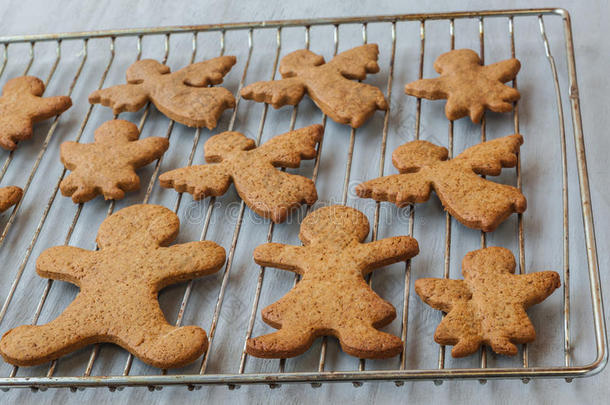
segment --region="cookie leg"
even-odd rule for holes
[[[339,338],[342,349],[347,353],[353,356],[361,358],[387,358],[392,357],[402,352],[403,348],[403,343],[401,339],[391,334],[380,331],[369,325],[361,325],[353,326],[338,331],[337,336]]]
[[[477,351],[481,345],[480,339],[476,338],[460,338],[454,346],[451,351],[452,357],[457,358],[464,357],[469,355]]]
[[[6,362],[19,366],[33,366],[51,361],[96,341],[95,336],[89,334],[78,327],[78,323],[70,323],[67,317],[60,316],[56,320],[44,325],[25,325],[12,329],[5,333],[0,342],[0,353]]]
[[[98,192],[95,188],[85,185],[84,181],[77,176],[71,173],[61,182],[60,187],[62,195],[67,197],[71,196],[74,203],[83,203],[88,201],[92,199],[97,196]]]
[[[276,332],[254,338],[248,339],[246,349],[247,353],[253,356],[261,358],[286,358],[298,356],[306,351],[311,345],[315,337],[310,328],[292,328],[285,326]]]
[[[177,328],[169,325],[166,327],[157,327],[155,332],[148,331],[148,335],[144,337],[143,341],[134,341],[128,337],[123,340],[128,343],[122,344],[122,346],[144,362],[158,368],[175,368],[184,366],[192,362],[202,355],[207,350],[208,344],[207,336],[204,330],[195,326],[186,326]],[[155,333],[151,337],[149,333]]]
[[[510,355],[515,355],[518,353],[518,349],[508,338],[504,337],[493,337],[491,340],[490,345],[493,351],[499,354]]]

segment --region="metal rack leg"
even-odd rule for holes
[[[552,55],[542,16],[538,16],[540,31],[546,56],[548,60],[554,84],[558,114],[560,144],[562,165],[562,191],[563,213],[563,278],[564,276],[563,289],[564,331],[564,362],[566,367],[570,367],[571,359],[570,330],[570,277],[569,254],[569,223],[567,158],[565,132],[565,126],[559,81],[555,61]],[[566,378],[566,382],[571,382],[572,378]]]

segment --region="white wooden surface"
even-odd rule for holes
[[[602,280],[607,285],[610,195],[606,165],[610,142],[606,133],[610,120],[606,95],[610,89],[605,77],[610,60],[608,4],[602,0],[589,2],[549,1],[462,1],[458,7],[447,1],[418,4],[395,1],[358,2],[288,1],[275,5],[262,1],[237,2],[137,1],[127,3],[119,1],[95,2],[65,1],[52,7],[45,1],[3,1],[0,5],[1,35],[151,26],[263,20],[538,6],[563,6],[572,13],[583,117]],[[609,374],[605,370],[601,375],[567,384],[563,380],[533,381],[526,386],[519,381],[490,381],[484,386],[475,381],[446,382],[438,388],[430,382],[406,383],[402,388],[390,383],[368,383],[356,390],[351,384],[327,384],[316,390],[307,385],[286,385],[275,391],[265,386],[242,387],[234,392],[224,387],[207,387],[191,393],[181,386],[151,393],[145,388],[129,388],[114,394],[102,389],[73,393],[63,389],[36,393],[16,389],[0,395],[3,403],[126,402],[225,402],[254,403],[343,402],[508,403],[531,400],[543,403],[601,403],[610,393]],[[524,188],[529,204],[525,217],[527,270],[561,269],[561,199],[558,130],[553,89],[535,18],[516,24],[517,54],[524,64],[518,82],[523,95],[520,111],[524,161]],[[107,56],[107,48],[92,43],[91,56],[73,95],[74,106],[63,118],[1,254],[0,297],[4,298],[49,194],[61,169],[57,153],[60,142],[73,139],[87,107],[86,96],[97,83]],[[236,372],[259,268],[251,260],[251,250],[265,240],[267,227],[247,211],[209,365],[209,372]],[[581,363],[592,360],[591,324],[576,173],[571,159],[570,176],[574,360]],[[76,206],[59,195],[0,330],[30,322],[45,282],[34,274],[34,258],[46,247],[62,243]],[[402,86],[417,76],[418,28],[417,23],[400,25],[387,157],[396,146],[413,138],[415,102],[402,94]],[[413,278],[442,275],[444,217],[435,198],[417,210],[415,234],[423,251],[413,264]],[[531,345],[530,360],[535,366],[562,362],[561,292],[557,291],[549,300],[531,310],[539,338]],[[340,200],[349,130],[329,121],[322,156],[318,189],[322,201]],[[437,348],[431,336],[440,316],[411,295],[407,366],[429,368],[436,364]],[[358,132],[351,178],[354,183],[376,176],[383,115],[379,113]],[[209,326],[221,276],[198,280],[184,322]],[[236,212],[236,197],[233,191],[220,199],[208,237],[229,248]],[[92,249],[95,232],[108,206],[98,199],[85,207],[71,244]],[[446,145],[447,122],[438,103],[423,102],[421,137]],[[255,38],[256,49],[247,83],[269,77],[275,40],[271,31]],[[3,183],[22,185],[40,146],[42,136],[21,146]],[[492,62],[509,56],[506,20],[486,22],[486,59]],[[403,267],[397,264],[375,274],[375,289],[384,297],[401,306]],[[193,131],[176,124],[162,171],[186,164]],[[457,278],[463,254],[478,247],[478,234],[454,222],[451,275]],[[179,241],[196,240],[201,228],[201,216],[207,205],[192,202],[186,195],[179,213],[183,225]],[[65,44],[63,64],[49,85],[49,95],[65,92],[78,63],[78,43]],[[425,74],[431,76],[433,59],[449,47],[447,23],[428,23]],[[292,281],[292,275],[271,268],[267,273],[259,309],[285,294]],[[76,288],[64,283],[55,283],[40,319],[44,323],[58,314],[74,296]],[[370,26],[369,41],[380,43],[382,72],[366,80],[385,89],[388,69],[389,28]],[[263,106],[242,100],[234,129],[255,137]],[[121,373],[126,354],[121,350],[104,344],[93,374]],[[225,82],[235,92],[245,60],[245,33],[227,36],[227,54],[237,54],[239,62]],[[135,41],[118,41],[117,59],[106,83],[122,83],[125,69],[135,56]],[[406,218],[395,208],[383,205],[380,238],[407,232]],[[566,82],[562,31],[557,17],[546,19],[563,86]],[[270,110],[262,139],[287,131],[291,108]],[[477,23],[457,22],[456,47],[478,48]],[[463,120],[456,123],[456,152],[478,141],[479,128]],[[90,351],[85,349],[59,362],[57,376],[82,372]],[[168,62],[174,69],[185,65],[191,56],[187,37],[173,41]],[[489,238],[489,245],[504,245],[516,251],[514,217]],[[512,133],[511,115],[491,115],[488,121],[489,139]],[[164,290],[160,300],[168,318],[174,319],[184,284]],[[312,49],[328,57],[332,52],[332,29],[312,30]],[[329,368],[356,369],[358,361],[337,353],[337,342],[329,341]],[[287,370],[306,370],[317,365],[319,342],[307,354],[287,362]],[[198,60],[218,54],[218,35],[200,35]],[[52,49],[41,46],[31,73],[43,77],[48,73]],[[142,136],[164,135],[168,120],[153,111]],[[26,54],[15,47],[2,80],[20,74]],[[96,107],[82,140],[91,141],[93,129],[111,117],[110,110]],[[297,127],[320,121],[320,115],[308,100],[299,109]],[[358,26],[340,31],[340,50],[348,49],[362,41]],[[282,54],[302,47],[302,30],[285,30]],[[277,226],[274,240],[297,243],[298,223]],[[156,186],[150,201],[172,207],[176,194]],[[162,58],[162,41],[144,40],[143,57]],[[246,370],[277,371],[277,362],[249,359]],[[360,208],[372,218],[374,205],[350,194],[348,204]],[[477,364],[477,356],[455,362],[447,357],[448,366],[462,367]],[[571,123],[565,98],[568,151],[573,155]],[[490,365],[516,365],[519,361],[490,356]],[[144,190],[118,203],[117,208],[140,201]],[[132,373],[158,373],[135,360]],[[46,367],[20,370],[20,375],[41,375]],[[257,314],[254,335],[268,332]],[[395,362],[373,362],[366,365],[377,368],[395,367]],[[202,142],[210,135],[205,130],[194,162],[202,162]],[[500,180],[514,182],[514,170],[507,170]],[[399,334],[401,321],[396,320],[386,330]],[[146,185],[153,168],[143,170],[142,183]],[[225,130],[230,114],[225,114],[218,130]],[[38,125],[36,134],[45,134],[48,124]],[[0,372],[6,376],[11,368],[2,362]],[[126,119],[139,120],[140,114],[125,114]],[[395,172],[387,158],[385,173]],[[301,170],[311,174],[311,161]]]

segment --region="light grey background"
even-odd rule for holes
[[[402,2],[398,1],[351,2],[303,1],[263,2],[112,1],[102,2],[65,1],[60,4],[6,0],[0,5],[1,35],[60,32],[99,29],[280,19],[549,6],[562,6],[571,11],[602,282],[607,285],[610,198],[606,165],[610,142],[606,132],[610,124],[606,95],[609,89],[606,77],[610,54],[607,2],[523,1]],[[179,386],[152,393],[145,388],[129,388],[114,394],[102,389],[73,393],[63,389],[36,393],[21,389],[0,394],[3,401],[57,403],[68,401],[220,402],[267,403],[315,402],[509,403],[528,400],[544,403],[604,403],[610,394],[609,373],[605,370],[601,375],[567,384],[563,380],[533,381],[526,386],[519,381],[490,381],[484,386],[475,381],[446,382],[438,388],[430,382],[408,383],[398,388],[392,383],[368,383],[356,390],[351,384],[327,384],[316,390],[307,385],[286,385],[274,391],[265,386],[242,387],[234,392],[224,387],[206,387],[192,393]],[[553,269],[561,272],[561,196],[558,130],[553,86],[535,18],[516,21],[517,56],[524,62],[519,78],[521,130],[527,140],[523,149],[524,191],[530,204],[525,215],[527,271]],[[4,299],[50,192],[61,170],[57,157],[60,142],[73,139],[87,107],[86,96],[96,85],[107,59],[107,42],[92,42],[88,62],[73,95],[75,106],[64,114],[0,256],[4,267],[0,279],[0,296]],[[251,250],[265,240],[267,227],[247,211],[209,364],[209,372],[236,372],[259,268],[250,259]],[[566,116],[570,170],[570,197],[574,362],[590,362],[594,355],[577,182],[574,165],[571,120]],[[389,158],[392,149],[413,138],[415,102],[402,94],[402,86],[417,76],[418,23],[399,24],[390,127],[385,173],[395,173]],[[66,198],[58,196],[1,329],[30,322],[45,282],[34,274],[34,258],[46,247],[62,243],[76,207]],[[435,198],[416,210],[415,234],[423,251],[413,262],[413,278],[442,275],[444,217]],[[531,345],[530,360],[533,365],[556,365],[562,363],[561,290],[530,311],[538,332],[537,341]],[[438,349],[431,336],[440,316],[412,295],[409,305],[408,367],[434,368]],[[322,153],[318,191],[323,201],[340,200],[349,130],[329,121]],[[379,112],[357,134],[351,179],[354,184],[376,176],[383,115]],[[184,321],[209,327],[221,274],[197,281]],[[49,124],[37,125],[35,139],[21,145],[2,184],[23,184]],[[229,248],[235,219],[236,195],[232,191],[220,199],[208,237]],[[85,206],[71,244],[93,249],[95,231],[105,215],[107,204],[98,199]],[[255,51],[246,83],[269,78],[274,48],[273,30],[255,37]],[[375,290],[395,304],[401,317],[403,266],[395,265],[375,273]],[[506,19],[486,21],[486,60],[492,62],[510,56]],[[441,103],[423,102],[421,137],[445,145],[447,129]],[[62,64],[49,85],[48,94],[64,94],[77,67],[80,42],[64,44]],[[184,165],[190,150],[193,131],[177,124],[172,134],[172,145],[162,164],[161,172]],[[179,242],[198,238],[207,203],[194,203],[185,195],[179,214],[183,224]],[[433,59],[449,47],[447,22],[427,23],[425,75],[431,76]],[[451,276],[458,277],[460,260],[465,253],[478,247],[478,234],[454,222]],[[389,26],[369,26],[369,42],[379,42],[381,73],[366,80],[385,89],[388,70]],[[293,275],[270,268],[266,275],[259,309],[282,296],[290,287]],[[76,294],[76,288],[64,283],[55,283],[39,321],[45,322],[58,315]],[[566,69],[560,18],[547,17],[546,22],[564,91],[564,107],[567,115],[568,101],[565,97]],[[245,59],[245,33],[227,35],[227,54],[236,54],[239,62],[224,82],[231,91],[236,91]],[[116,60],[106,84],[122,83],[126,67],[135,59],[135,41],[118,40]],[[242,100],[234,129],[255,137],[263,106]],[[406,233],[405,211],[383,204],[380,238]],[[122,350],[104,344],[93,374],[121,373],[126,355]],[[456,153],[479,141],[479,128],[462,119],[455,124]],[[270,110],[262,139],[287,131],[291,108]],[[477,22],[456,22],[456,46],[478,49]],[[173,38],[168,64],[176,70],[190,59],[189,37]],[[60,361],[55,375],[81,374],[90,352],[86,349]],[[490,235],[489,244],[506,246],[516,251],[514,217]],[[328,58],[332,53],[332,29],[312,29],[312,49]],[[161,295],[162,307],[169,319],[176,319],[176,304],[182,297],[184,284],[166,289]],[[489,139],[512,133],[512,116],[492,114],[488,119]],[[31,73],[44,78],[53,59],[53,44],[40,46]],[[9,52],[9,63],[1,82],[22,72],[27,49],[16,46]],[[329,341],[329,369],[356,369],[357,361],[339,353],[335,341]],[[307,354],[287,362],[287,370],[310,370],[317,364],[319,342]],[[141,136],[164,136],[168,122],[154,108]],[[197,61],[218,54],[218,34],[200,35]],[[112,116],[110,110],[96,107],[82,139],[90,143],[94,129]],[[321,116],[309,101],[302,102],[296,127],[318,122]],[[360,27],[348,27],[340,31],[340,51],[361,43]],[[302,30],[284,30],[282,54],[303,46]],[[297,244],[298,224],[277,226],[274,240]],[[150,201],[172,207],[177,194],[156,185]],[[277,361],[248,360],[246,371],[277,371]],[[143,57],[162,58],[162,41],[144,40]],[[350,195],[347,203],[365,211],[372,221],[373,204]],[[478,356],[456,361],[447,356],[448,367],[477,366]],[[490,365],[518,365],[520,360],[489,356]],[[144,195],[144,189],[117,204],[117,208],[138,202]],[[132,373],[158,373],[135,360]],[[210,133],[204,129],[194,163],[202,162],[202,145]],[[19,370],[20,375],[42,375],[47,367]],[[366,363],[371,368],[392,368],[395,361]],[[257,317],[254,335],[270,331]],[[514,183],[514,170],[506,170],[499,180]],[[142,169],[142,184],[147,185],[153,168]],[[215,133],[225,130],[231,113],[226,113]],[[385,330],[400,333],[399,318]],[[310,176],[313,162],[306,162],[300,171]],[[11,368],[1,362],[0,373],[7,375]],[[120,116],[136,121],[141,113]],[[194,372],[196,365],[184,371]]]

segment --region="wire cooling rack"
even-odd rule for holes
[[[6,156],[0,172],[1,183],[21,185],[26,197],[1,221],[0,328],[4,331],[23,323],[43,323],[57,316],[76,294],[76,287],[35,276],[34,259],[44,248],[63,243],[95,249],[95,231],[103,219],[117,208],[135,203],[159,203],[173,208],[182,220],[181,240],[213,239],[227,248],[227,263],[218,275],[167,288],[159,295],[166,316],[177,324],[199,324],[208,332],[210,348],[198,362],[183,369],[168,371],[149,367],[114,345],[94,345],[43,366],[21,369],[2,363],[1,388],[100,387],[148,386],[152,391],[166,385],[184,385],[193,390],[207,384],[226,384],[232,389],[247,384],[310,383],[314,388],[326,382],[351,382],[357,387],[368,381],[393,381],[398,386],[409,380],[478,379],[482,384],[489,379],[573,378],[594,375],[607,364],[606,337],[570,20],[567,10],[535,9],[294,20],[0,37],[3,48],[0,81],[23,74],[46,75],[47,94],[71,94],[76,106],[48,124],[37,125],[34,138]],[[271,240],[297,244],[298,222],[312,208],[304,207],[285,224],[275,225],[254,216],[233,193],[199,202],[156,186],[159,172],[191,164],[202,155],[203,140],[211,131],[183,127],[165,119],[149,104],[143,112],[122,114],[121,118],[137,120],[143,137],[164,131],[172,146],[165,156],[141,172],[143,189],[118,202],[97,200],[77,206],[57,192],[65,173],[58,160],[59,143],[66,140],[88,141],[95,127],[112,117],[109,109],[82,102],[92,90],[123,82],[125,69],[144,54],[179,68],[190,62],[228,53],[238,55],[238,63],[222,84],[236,93],[237,107],[224,115],[216,132],[238,129],[257,140],[320,121],[319,111],[306,99],[297,107],[269,111],[268,106],[239,99],[238,93],[245,83],[275,78],[281,54],[305,47],[329,57],[373,39],[380,45],[381,72],[366,80],[384,89],[392,109],[377,113],[362,129],[350,129],[320,117],[326,133],[313,162],[304,162],[299,173],[310,173],[323,201],[354,205],[372,217],[372,240],[389,233],[414,235],[420,242],[421,255],[376,274],[367,281],[397,307],[398,319],[387,329],[403,338],[404,354],[394,359],[364,362],[341,353],[334,339],[321,338],[305,355],[286,360],[251,359],[245,352],[246,339],[269,331],[260,320],[259,309],[283,296],[298,280],[292,275],[254,265],[251,257],[252,247]],[[506,244],[518,253],[518,271],[551,265],[562,274],[562,291],[530,311],[539,336],[535,343],[523,346],[517,358],[504,358],[482,348],[478,357],[452,359],[431,338],[441,314],[424,306],[412,293],[412,279],[427,276],[459,278],[459,264],[465,252],[488,244]],[[388,150],[420,136],[447,146],[449,151],[497,136],[520,131],[520,107],[526,140],[515,171],[506,169],[500,180],[522,187],[524,177],[529,204],[527,213],[512,217],[492,234],[478,233],[461,226],[439,208],[438,200],[402,209],[355,198],[351,192],[355,183],[393,172],[386,157]],[[479,127],[464,120],[449,123],[444,117],[441,104],[404,96],[401,88],[406,82],[433,75],[430,64],[440,53],[456,48],[456,38],[461,47],[477,48],[482,59],[491,54],[493,62],[515,56],[522,60],[522,99],[511,115],[488,114]],[[570,210],[569,178],[578,174],[580,210]],[[538,37],[519,37],[515,25],[537,25]],[[566,139],[564,103],[570,104],[573,143]],[[575,287],[583,305],[573,308],[570,267],[575,266]],[[536,99],[536,86],[548,85],[554,98]],[[552,45],[547,25],[565,37]],[[525,248],[530,245],[537,255],[526,262]],[[549,133],[531,134],[527,129],[542,127]],[[565,61],[555,61],[554,52],[565,53]],[[170,48],[180,61],[169,60]],[[540,147],[535,137],[545,138]],[[435,134],[448,133],[446,140]]]

